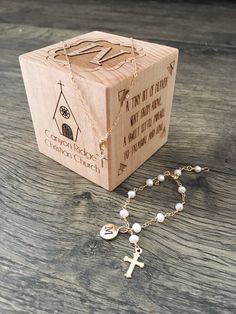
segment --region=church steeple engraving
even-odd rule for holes
[[[68,102],[65,96],[63,89],[64,84],[60,81],[58,83],[60,87],[60,91],[57,102],[56,108],[54,113],[53,118],[55,121],[60,134],[66,137],[71,140],[76,141],[77,141],[78,133],[81,132],[81,131],[72,111]]]

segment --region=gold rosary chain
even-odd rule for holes
[[[188,171],[189,172],[194,171],[195,167],[194,167],[190,165],[186,166],[184,166],[180,168],[181,171],[185,170],[183,171]],[[203,167],[202,166],[201,171],[208,172],[210,171],[210,168],[208,167]]]
[[[92,116],[92,114],[88,112],[87,108],[90,108],[87,105],[86,101],[77,85],[75,81],[71,63],[69,59],[64,41],[62,41],[63,48],[66,59],[69,66],[70,74],[72,82],[75,87],[75,91],[77,91],[79,95],[83,109],[91,125],[95,132],[94,131],[95,136],[98,140],[98,141],[100,152],[102,155],[104,152],[103,146],[108,139],[116,125],[117,125],[120,118],[124,100],[122,102],[118,112],[111,127],[106,133],[103,137],[98,137],[97,126],[96,128],[95,120]],[[137,76],[137,64],[135,56],[134,40],[131,37],[131,44],[132,60],[134,63],[134,69],[131,81],[129,86],[128,89],[125,94],[125,98],[128,99],[130,91]]]
[[[129,94],[130,91],[138,74],[137,69],[137,64],[135,56],[134,45],[134,41],[132,37],[131,39],[131,43],[132,59],[134,62],[134,69],[131,81],[128,89],[125,93],[125,98],[128,99],[130,95]],[[110,136],[112,131],[117,124],[120,118],[124,100],[123,101],[121,105],[114,121],[111,128],[109,129],[103,139],[100,140],[100,143],[107,140],[109,136]]]
[[[94,131],[95,136],[99,141],[99,137],[97,135],[97,131],[95,126],[93,122],[90,118],[90,115],[87,109],[89,107],[84,105],[86,102],[86,101],[83,96],[81,92],[76,83],[73,72],[71,63],[67,53],[66,48],[64,41],[62,41],[63,48],[65,56],[66,59],[69,67],[70,75],[72,83],[73,83],[75,92],[77,92],[79,95],[83,109],[87,117],[90,121],[91,125],[95,132]]]
[[[126,273],[124,274],[126,278],[131,278],[135,266],[144,267],[144,263],[138,260],[143,251],[143,249],[138,245],[140,238],[138,234],[144,229],[149,227],[150,225],[158,223],[163,223],[166,217],[172,217],[176,214],[183,210],[183,206],[185,202],[186,196],[186,188],[182,184],[179,178],[183,171],[194,171],[197,173],[204,171],[208,172],[210,170],[207,166],[203,168],[199,166],[194,167],[190,166],[184,166],[171,172],[172,171],[166,171],[162,174],[160,174],[152,179],[147,179],[146,184],[135,188],[132,190],[128,191],[128,196],[124,203],[123,207],[120,211],[120,215],[124,222],[124,225],[120,226],[117,226],[113,224],[107,224],[103,226],[100,232],[101,237],[107,240],[111,240],[117,236],[119,232],[122,233],[129,233],[129,241],[134,247],[135,251],[132,258],[125,256],[123,260],[130,263],[129,267]],[[156,216],[143,223],[142,225],[136,222],[131,226],[128,219],[129,213],[127,208],[130,204],[132,198],[135,198],[136,192],[143,191],[147,187],[152,187],[161,183],[165,181],[165,177],[169,177],[175,181],[178,187],[178,191],[181,195],[181,202],[175,204],[175,210],[166,213],[158,212]]]
[[[176,183],[177,183],[178,187],[182,186],[182,182],[180,181],[178,176],[173,173],[169,171],[166,171],[163,173],[164,177],[169,177],[173,178]],[[122,229],[122,233],[128,232],[132,234],[133,234],[132,227],[131,229],[130,224],[127,218],[123,218],[125,225],[121,227]],[[145,222],[141,225],[142,229],[144,229],[148,227],[153,224],[156,224],[157,222],[156,218],[151,218],[151,219]],[[179,168],[179,170],[183,171],[187,171],[190,172],[195,171],[195,167],[194,167],[190,165]],[[177,210],[173,210],[168,212],[167,212],[163,215],[166,217],[172,217],[178,213],[180,212]],[[149,185],[145,184],[144,185],[137,187],[132,190],[133,191],[137,192],[142,191]],[[130,197],[127,197],[124,203],[123,208],[126,210],[130,203]],[[185,193],[181,193],[181,202],[184,206],[186,199],[186,193],[184,192]],[[160,181],[158,180],[158,176],[156,176],[152,179],[155,185],[160,185]],[[207,167],[202,167],[200,172],[208,172],[211,170]]]

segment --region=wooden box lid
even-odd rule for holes
[[[108,87],[116,84],[132,76],[134,71],[133,56],[134,54],[139,65],[137,71],[140,72],[156,63],[161,62],[172,54],[176,54],[177,49],[162,45],[142,41],[98,31],[93,31],[56,44],[27,53],[21,56],[21,58],[26,58],[35,62],[39,63],[48,67],[48,60],[52,67],[56,67],[64,71],[68,71],[68,61],[70,60],[72,72],[74,76],[78,76],[82,79],[86,79],[92,81],[102,84]]]

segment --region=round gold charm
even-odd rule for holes
[[[116,237],[119,231],[119,227],[113,224],[109,224],[111,223],[104,225],[101,230],[100,233],[100,235],[103,239],[110,240]]]

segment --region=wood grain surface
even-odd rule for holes
[[[0,208],[0,314],[37,314],[138,313],[173,314],[184,313],[217,313],[221,314],[236,313],[235,204],[235,165],[235,98],[236,71],[235,60],[235,21],[236,7],[233,2],[215,1],[162,2],[158,1],[94,1],[62,1],[0,0],[0,78],[1,82],[0,141],[0,173],[1,177]],[[100,188],[39,153],[37,149],[33,128],[17,57],[23,53],[94,29],[170,45],[180,48],[180,54],[169,139],[166,145],[112,193]],[[173,169],[184,164],[208,165],[212,171],[206,174],[187,174],[182,177],[188,191],[186,209],[177,218],[169,219],[165,224],[151,227],[143,232],[140,244],[144,249],[142,259],[145,263],[145,269],[136,269],[132,280],[127,280],[124,276],[128,264],[121,261],[125,255],[131,256],[132,249],[127,240],[127,235],[120,236],[110,243],[99,238],[100,227],[106,222],[119,223],[119,211],[128,189],[144,183],[147,178],[168,169]],[[172,206],[178,198],[174,184],[166,184],[161,188],[151,189],[132,202],[130,220],[140,222],[164,208]]]

